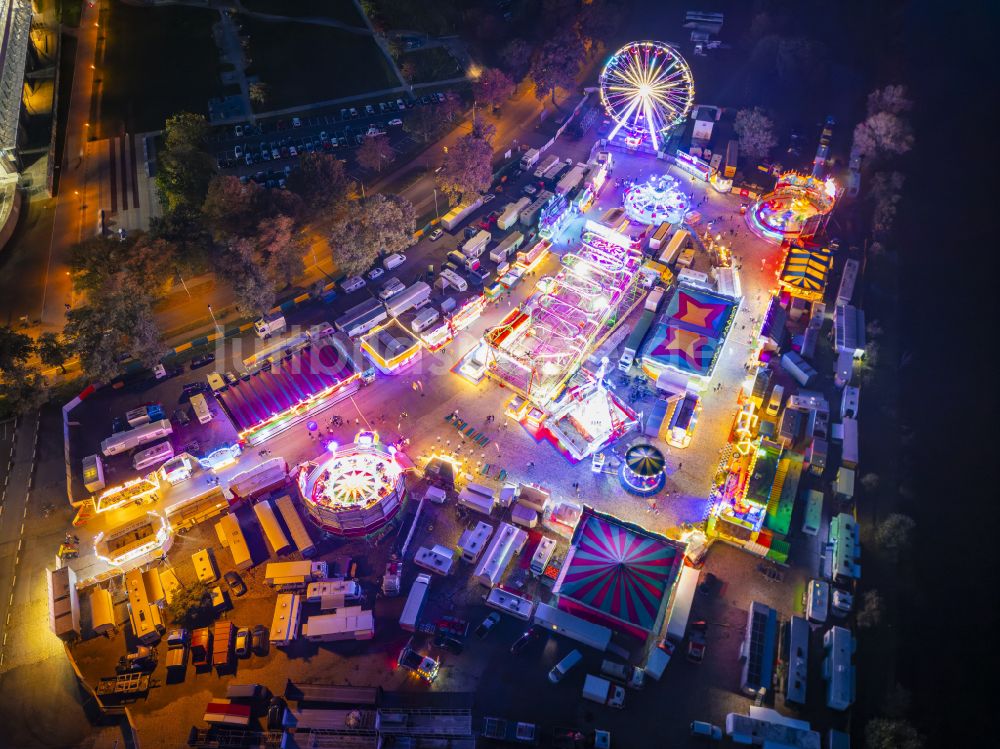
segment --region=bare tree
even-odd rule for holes
[[[911,544],[916,525],[914,519],[907,515],[899,513],[892,513],[884,518],[875,528],[875,538],[879,547],[891,560],[896,561],[899,557]]]
[[[856,617],[856,623],[859,629],[868,629],[876,627],[882,622],[883,616],[883,602],[881,597],[877,590],[869,590],[864,593],[862,600],[862,606],[858,611]]]
[[[866,749],[923,749],[925,744],[923,738],[912,724],[902,719],[874,718],[865,725],[865,743]]]
[[[868,95],[867,106],[867,114],[872,116],[881,112],[887,112],[895,115],[899,115],[910,110],[913,104],[908,98],[905,86],[899,85],[888,85],[881,89],[877,89]]]
[[[864,159],[876,159],[881,157],[906,153],[912,148],[914,139],[909,124],[897,114],[885,111],[872,115],[855,127],[853,139],[854,150]]]

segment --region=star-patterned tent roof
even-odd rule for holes
[[[822,297],[833,260],[831,251],[827,248],[817,248],[809,249],[798,246],[793,246],[789,249],[780,278],[780,284],[788,288],[793,295],[801,295],[807,298]]]
[[[709,374],[735,309],[735,301],[710,292],[681,287],[677,290],[670,300],[662,321],[656,327],[643,352],[643,358],[658,367],[670,367],[683,373],[704,376]]]
[[[587,507],[574,535],[572,556],[565,566],[557,587],[561,607],[566,599],[601,617],[624,623],[627,631],[649,631],[656,621],[659,609],[668,593],[675,577],[675,568],[683,559],[683,547],[663,537],[649,533]]]

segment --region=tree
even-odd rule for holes
[[[423,143],[428,143],[436,133],[441,124],[441,120],[431,107],[420,107],[412,112],[404,121],[403,128],[405,132],[416,137]]]
[[[191,626],[201,623],[211,610],[211,595],[206,583],[197,581],[187,587],[181,587],[174,590],[172,598],[165,608],[168,619],[178,625]]]
[[[245,184],[241,183],[238,177],[229,175],[216,175],[209,184],[202,209],[207,225],[216,237],[222,237],[234,234],[244,236],[253,233],[260,215],[263,211],[266,200],[265,189],[252,180]]]
[[[183,207],[166,212],[163,216],[151,219],[150,235],[170,242],[174,249],[172,258],[175,273],[181,275],[195,275],[209,270],[213,246],[212,239],[204,223],[200,209]]]
[[[577,26],[578,33],[588,54],[595,52],[601,47],[600,40],[608,38],[616,32],[620,25],[622,18],[619,10],[606,0],[585,0],[578,15]]]
[[[0,373],[10,372],[19,369],[30,357],[34,349],[34,343],[29,336],[13,330],[7,326],[2,326],[0,330]]]
[[[395,158],[395,153],[386,135],[367,136],[357,152],[357,161],[362,167],[380,172],[385,165],[391,163]]]
[[[445,122],[452,123],[457,119],[461,119],[463,111],[462,103],[456,96],[446,96],[445,102],[440,102],[436,109],[436,116]]]
[[[7,373],[0,382],[0,399],[11,405],[13,411],[22,415],[30,413],[35,411],[48,400],[49,392],[47,382],[41,374],[19,368]]]
[[[741,151],[751,163],[755,164],[767,156],[772,148],[776,145],[777,141],[773,131],[773,122],[760,107],[756,107],[752,109],[743,109],[737,112],[733,128],[739,137],[739,146]]]
[[[865,745],[867,749],[924,749],[924,739],[910,722],[901,719],[873,718],[865,725]]]
[[[875,473],[870,472],[864,474],[860,479],[860,483],[866,491],[870,493],[876,491],[880,483],[879,476]]]
[[[36,346],[38,357],[45,366],[52,367],[59,366],[62,373],[66,373],[65,362],[68,357],[68,348],[59,333],[51,332],[44,332],[38,338],[36,342]]]
[[[872,116],[881,112],[887,112],[894,115],[900,115],[912,108],[912,102],[907,97],[907,91],[904,85],[888,85],[881,89],[877,89],[867,96],[867,114]]]
[[[480,76],[478,80],[473,83],[473,89],[476,100],[484,104],[490,105],[495,110],[511,97],[514,91],[514,83],[504,71],[497,68],[487,68]]]
[[[404,61],[400,67],[400,74],[408,83],[412,84],[414,81],[417,74],[417,69],[415,63],[410,59]]]
[[[307,208],[316,213],[331,210],[344,204],[347,199],[350,181],[346,172],[344,161],[326,153],[306,153],[300,160],[298,169],[292,171],[288,178],[288,188],[301,197]],[[426,107],[419,109],[424,112]]]
[[[305,267],[303,260],[305,246],[295,231],[294,221],[289,217],[280,215],[260,221],[256,238],[256,263],[276,288],[285,288],[304,272]]]
[[[882,599],[877,590],[869,590],[864,593],[862,607],[858,612],[856,618],[856,623],[858,628],[865,629],[873,628],[879,625],[883,618],[883,604]]]
[[[111,277],[119,271],[125,255],[123,244],[98,236],[92,236],[71,247],[69,254],[69,266],[74,289],[83,292],[94,292],[103,288]]]
[[[914,519],[907,515],[899,513],[891,513],[876,526],[875,533],[875,539],[881,549],[891,560],[896,561],[903,552],[910,545],[916,525]]]
[[[256,104],[263,105],[270,99],[270,87],[265,83],[260,81],[256,81],[249,84],[249,97],[251,102]]]
[[[909,124],[899,116],[890,112],[884,111],[872,115],[855,127],[853,138],[853,148],[862,158],[875,159],[892,155],[898,155],[908,152],[912,147],[914,139]]]
[[[359,201],[358,209],[341,214],[330,238],[334,261],[339,269],[349,276],[357,275],[368,269],[382,253],[388,254],[402,251],[413,244],[413,233],[415,229],[415,210],[410,202],[397,196],[377,194],[364,201]]]
[[[188,113],[182,113],[169,118],[166,123],[165,146],[159,156],[156,183],[169,210],[183,206],[198,207],[203,203],[209,182],[214,172],[209,155],[202,150],[209,129],[204,117]]]
[[[436,176],[437,187],[454,199],[470,193],[483,194],[492,182],[492,147],[483,137],[477,137],[474,132],[461,137],[451,148],[446,155],[441,169]]]
[[[121,283],[109,285],[108,289],[90,296],[87,304],[79,306],[67,314],[68,321],[64,333],[70,351],[79,356],[84,373],[93,380],[106,381],[118,374],[121,362],[130,357],[135,358],[148,367],[155,365],[164,353],[152,309],[150,298],[140,290],[130,287],[124,278]]]
[[[531,64],[532,48],[524,39],[514,38],[502,48],[500,55],[505,70],[515,82],[519,82],[527,74]]]
[[[557,104],[555,89],[559,87],[567,89],[575,86],[577,77],[584,58],[584,51],[578,36],[573,31],[564,30],[557,33],[542,44],[533,57],[529,73],[529,77],[534,81],[536,88],[536,97],[541,101],[550,93],[553,105]]]

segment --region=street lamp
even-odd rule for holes
[[[223,330],[217,321],[211,304],[208,304],[208,309],[212,318],[214,325],[218,334],[223,335]]]

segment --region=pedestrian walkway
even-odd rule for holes
[[[122,229],[127,231],[148,229],[151,218],[160,215],[161,209],[155,194],[155,186],[146,173],[145,135],[125,134],[117,137],[87,142],[86,147],[87,183],[93,185],[98,199],[93,212],[94,221],[93,232],[98,233],[99,211],[105,210],[104,230],[106,234]]]

